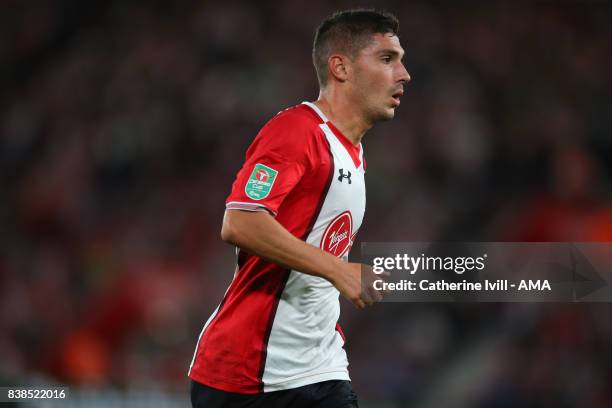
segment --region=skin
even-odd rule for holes
[[[315,103],[335,126],[357,146],[366,132],[377,122],[393,118],[405,85],[411,79],[401,60],[404,53],[397,36],[390,34],[374,34],[370,43],[353,58],[342,54],[332,54],[328,59],[329,79]],[[362,270],[371,272],[366,277],[368,281],[375,278],[369,265],[346,262],[299,239],[290,233],[267,212],[254,212],[226,209],[220,237],[225,241],[276,264],[329,280],[345,298],[361,309],[382,299],[383,293],[374,290],[371,285],[365,285],[367,289],[363,292],[361,285]]]
[[[412,79],[402,62],[404,51],[400,44],[397,35],[388,34],[374,34],[369,45],[360,51],[355,58],[341,54],[332,54],[328,59],[328,82],[320,91],[319,98],[315,103],[335,126],[356,145],[360,143],[365,133],[377,122],[393,118],[405,85]],[[394,100],[394,95],[399,97]]]
[[[224,241],[235,245],[250,253],[256,254],[273,263],[308,274],[321,277],[330,281],[342,295],[360,309],[382,299],[382,294],[377,293],[373,290],[367,293],[361,293],[361,263],[348,263],[297,238],[290,233],[267,212],[252,212],[237,210],[226,210],[222,227],[221,236]]]

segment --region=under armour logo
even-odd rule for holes
[[[349,179],[348,180],[348,184],[351,184],[351,172],[347,170],[347,174],[344,174],[344,169],[340,168],[339,171],[338,181],[341,182],[345,178]]]

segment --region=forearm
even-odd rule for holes
[[[342,260],[297,238],[288,231],[270,215],[265,212],[248,212],[237,210],[226,210],[223,223],[222,238],[226,241],[234,244],[248,252],[256,255],[276,264],[308,274],[325,278],[334,284],[338,277],[338,273],[344,265]]]

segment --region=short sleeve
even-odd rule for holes
[[[226,201],[226,208],[253,211],[266,210],[275,215],[286,196],[292,191],[302,178],[311,162],[311,155],[309,147],[309,140],[312,134],[312,126],[307,126],[299,120],[292,119],[288,114],[272,119],[259,133],[247,151],[245,163],[238,173],[232,186],[232,190]]]

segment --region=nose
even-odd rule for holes
[[[404,65],[403,63],[400,63],[401,68],[399,73],[398,82],[400,82],[404,84],[409,82],[411,81],[411,77]]]

